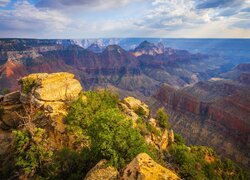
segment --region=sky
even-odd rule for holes
[[[145,37],[168,38],[250,38],[250,0],[0,0],[0,38],[48,38],[61,39],[70,38],[74,39],[89,38],[106,38]]]

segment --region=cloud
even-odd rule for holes
[[[3,7],[4,7],[10,3],[10,0],[0,0],[0,8]]]
[[[248,20],[241,20],[243,21],[239,21],[231,25],[233,26],[230,27],[235,28],[246,29],[250,29],[250,21]]]
[[[59,32],[64,30],[66,26],[70,23],[70,19],[64,16],[60,13],[56,11],[46,10],[47,11],[42,11],[38,9],[31,4],[27,1],[22,1],[24,2],[20,2],[16,3],[13,10],[1,10],[0,13],[0,28],[1,26],[0,32],[2,31],[6,31],[10,33],[12,31],[18,32],[22,32],[23,31],[32,33],[36,32],[40,32],[40,33],[44,32],[51,31]]]
[[[204,10],[196,9],[196,2],[193,0],[185,0],[185,4],[183,0],[156,0],[152,3],[153,9],[154,10],[149,11],[145,19],[141,21],[142,22],[137,25],[141,25],[147,27],[156,29],[161,28],[167,30],[175,30],[181,28],[191,28],[197,25],[209,22],[211,19],[211,15],[210,17],[211,10]]]
[[[247,1],[237,0],[179,0],[154,0],[152,3],[152,10],[149,11],[145,18],[137,23],[138,26],[142,26],[146,28],[157,29],[161,29],[169,31],[175,31],[179,29],[196,29],[197,27],[217,21],[221,22],[221,26],[227,26],[231,20],[231,24],[235,24],[235,19],[239,21],[244,20],[244,16],[250,13],[245,12],[249,10],[249,4]],[[225,22],[227,19],[227,25]]]
[[[100,0],[59,0],[52,0],[54,1],[48,0],[40,0],[36,5],[36,7],[41,8],[60,9],[60,10],[79,8],[84,8],[82,7],[89,8],[93,8],[104,9],[108,8],[113,7],[123,6],[133,2],[137,1],[139,0],[118,0],[120,1],[114,0],[104,0],[106,1]]]
[[[111,37],[172,37],[224,37],[232,35],[232,37],[244,37],[250,31],[249,21],[250,17],[250,0],[236,0],[176,0],[106,0],[104,3],[103,0],[39,0],[19,0],[9,9],[1,9],[0,14],[0,36],[5,37],[23,37],[56,38]]]

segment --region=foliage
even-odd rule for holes
[[[53,179],[82,179],[90,169],[93,165],[94,166],[97,162],[92,159],[91,153],[89,149],[87,148],[82,149],[80,152],[78,152],[72,149],[68,148],[64,148],[54,153],[53,160],[54,163],[51,165],[51,169],[53,169],[53,173],[52,173],[48,176]]]
[[[147,122],[146,125],[146,127],[149,132],[154,134],[158,136],[161,136],[161,130],[160,132],[157,128],[156,130],[156,127],[152,126],[151,124]]]
[[[121,114],[118,110],[114,109],[110,109],[103,112],[101,112],[95,117],[93,122],[88,130],[91,140],[91,150],[95,155],[99,159],[106,159],[110,160],[110,164],[118,168],[121,168],[129,162],[138,154],[142,152],[147,152],[146,146],[142,137],[137,130],[132,128],[132,121]]]
[[[22,91],[23,93],[28,94],[30,91],[31,93],[32,88],[36,86],[36,83],[34,79],[30,78],[26,78],[21,81]]]
[[[247,179],[247,175],[239,168],[230,161],[226,160],[221,160],[212,149],[204,146],[193,146],[189,147],[182,143],[182,140],[181,140],[175,144],[171,144],[170,152],[173,162],[172,162],[175,166],[179,175],[185,179]],[[179,139],[183,139],[179,134]]]
[[[177,144],[185,144],[185,139],[179,134],[178,133],[174,133],[174,139]]]
[[[85,92],[81,94],[77,101],[73,102],[70,106],[69,114],[66,119],[67,123],[70,125],[75,126],[79,126],[83,129],[85,129],[89,126],[97,112],[104,111],[107,109],[117,108],[118,99],[118,95],[114,95],[108,91],[104,91],[96,92],[88,91],[90,92]]]
[[[10,93],[10,90],[8,88],[4,87],[1,91],[0,95],[1,94],[4,95]]]
[[[135,112],[138,116],[143,117],[146,115],[146,114],[145,110],[140,106],[138,109],[137,108]]]
[[[169,122],[169,118],[168,116],[164,110],[164,108],[160,108],[157,110],[156,117],[157,121],[158,119],[159,125],[163,128],[168,128],[169,130],[170,126]]]
[[[13,132],[15,136],[15,158],[16,166],[20,168],[20,169],[25,172],[21,172],[27,175],[32,175],[35,173],[42,174],[47,163],[48,164],[51,160],[51,158],[53,154],[49,149],[49,144],[46,139],[44,130],[39,128],[35,128],[32,132],[27,130],[23,131],[18,130]]]

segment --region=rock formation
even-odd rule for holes
[[[115,168],[106,164],[109,163],[105,160],[102,160],[89,171],[84,179],[85,180],[118,180],[119,174],[118,170]]]
[[[200,68],[205,71],[212,67],[206,66],[201,66],[194,61],[198,60],[207,61],[207,56],[196,54],[192,54],[186,51],[174,50],[165,47],[161,44],[156,45],[145,42],[138,46],[136,51],[149,52],[140,56],[135,56],[133,52],[127,51],[116,45],[109,45],[101,52],[96,53],[82,48],[67,41],[51,40],[17,40],[0,40],[0,46],[1,50],[0,57],[0,90],[4,88],[8,88],[13,91],[18,89],[17,80],[31,73],[50,73],[66,71],[75,74],[83,86],[87,89],[94,89],[96,86],[105,87],[112,85],[122,91],[129,91],[130,94],[139,93],[148,96],[155,92],[162,82],[178,87],[182,87],[186,85],[191,84],[208,77],[204,72],[200,73]],[[199,71],[193,72],[195,66]]]
[[[167,86],[162,87],[156,96],[156,97],[172,114],[171,123],[176,132],[181,133],[186,138],[189,143],[201,144],[214,147],[219,153],[232,159],[246,167],[250,166],[249,148],[250,117],[249,100],[250,95],[249,86],[243,85],[231,80],[214,79],[206,82],[200,82],[192,86],[177,90]]]
[[[125,168],[121,177],[121,179],[126,180],[136,180],[134,179],[142,180],[146,180],[159,179],[166,180],[170,179],[175,180],[180,179],[174,172],[158,164],[151,158],[145,153],[141,153],[128,164]]]

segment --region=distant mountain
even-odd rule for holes
[[[105,46],[101,45],[98,44],[98,43],[94,43],[90,45],[87,49],[91,51],[96,53],[100,53],[104,51],[103,50],[105,49]]]
[[[141,44],[132,51],[133,52],[135,56],[148,55],[156,55],[163,54],[164,52],[164,45],[162,44],[158,44],[156,45],[152,43],[150,43],[147,41],[143,41]]]
[[[100,48],[101,44],[93,44],[87,50],[75,44],[70,40],[39,40],[17,39],[0,40],[1,51],[0,56],[1,67],[0,72],[0,89],[7,87],[11,89],[18,87],[16,79],[31,73],[42,72],[53,72],[66,71],[74,73],[81,81],[86,89],[91,89],[97,86],[105,87],[110,85],[125,91],[135,91],[148,96],[154,92],[163,82],[177,87],[183,87],[211,77],[207,70],[216,69],[221,65],[223,65],[223,61],[216,61],[208,56],[199,54],[192,54],[187,51],[166,48],[161,44],[152,44],[146,41],[142,43],[133,51],[126,51],[118,45],[109,45],[101,52]],[[142,54],[138,57],[133,54],[136,52]],[[93,51],[99,51],[97,54]],[[210,63],[210,66],[205,63]]]

